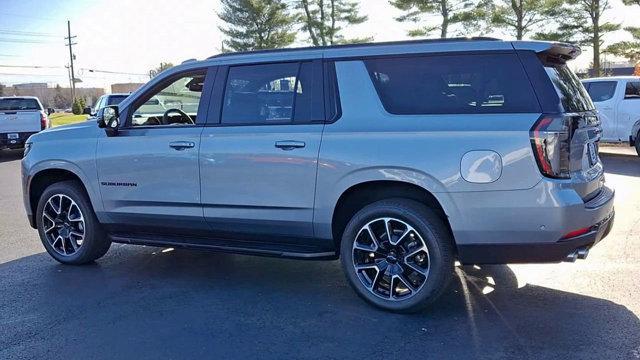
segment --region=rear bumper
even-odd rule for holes
[[[544,181],[537,186],[528,190],[500,193],[495,192],[475,194],[469,200],[469,195],[465,196],[467,206],[458,206],[460,219],[450,218],[454,232],[460,262],[467,264],[524,263],[558,262],[564,260],[570,254],[577,250],[591,247],[607,236],[613,223],[615,192],[604,185],[597,196],[585,203],[574,190],[564,187],[558,183]],[[588,231],[579,236],[564,238],[567,234],[581,229]]]
[[[595,224],[593,230],[586,234],[566,240],[552,243],[516,244],[463,245],[458,247],[458,253],[461,263],[466,264],[493,264],[516,263],[551,263],[564,261],[571,254],[580,249],[585,248],[589,249],[607,236],[612,228],[614,220],[614,212],[612,212],[609,217],[605,219],[599,224]]]
[[[17,134],[14,132],[10,133],[0,133],[0,149],[9,148],[7,149],[23,148],[26,141],[30,136],[38,132],[22,132],[18,133],[18,139],[8,139],[9,134]]]

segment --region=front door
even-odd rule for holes
[[[199,162],[198,156],[206,106],[199,105],[207,74],[203,71],[196,71],[170,77],[121,111],[123,126],[115,137],[102,136],[98,141],[97,154],[97,167],[104,209],[115,232],[171,233],[207,227],[202,212],[200,193]]]
[[[321,80],[322,76],[320,62],[292,62],[276,64],[233,66],[218,75],[226,89],[221,90],[222,103],[218,107],[219,120],[213,117],[214,126],[207,126],[202,134],[201,157],[202,200],[205,217],[215,233],[226,238],[254,239],[261,241],[308,238],[313,236],[313,214],[315,185],[324,114]]]

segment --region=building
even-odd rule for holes
[[[111,85],[111,92],[114,93],[130,93],[136,90],[145,84],[141,83],[117,83]]]

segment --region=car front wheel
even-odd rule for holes
[[[102,229],[96,217],[87,195],[79,183],[72,181],[65,181],[50,185],[43,193],[39,201],[36,213],[37,228],[42,242],[48,253],[59,262],[66,264],[83,264],[91,262],[101,257],[108,251],[111,242]]]
[[[415,201],[403,199],[391,199],[376,202],[363,208],[349,222],[344,232],[341,245],[341,260],[347,279],[358,295],[371,304],[389,311],[402,312],[414,312],[425,308],[439,297],[446,288],[453,274],[452,238],[445,224],[431,209]]]

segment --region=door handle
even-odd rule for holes
[[[195,146],[195,142],[187,141],[173,141],[175,142],[170,142],[169,145],[170,147],[176,150],[184,150],[190,148],[194,148]]]
[[[279,148],[283,150],[292,150],[298,148],[303,148],[306,146],[305,142],[299,141],[276,141],[275,146],[275,147]]]

